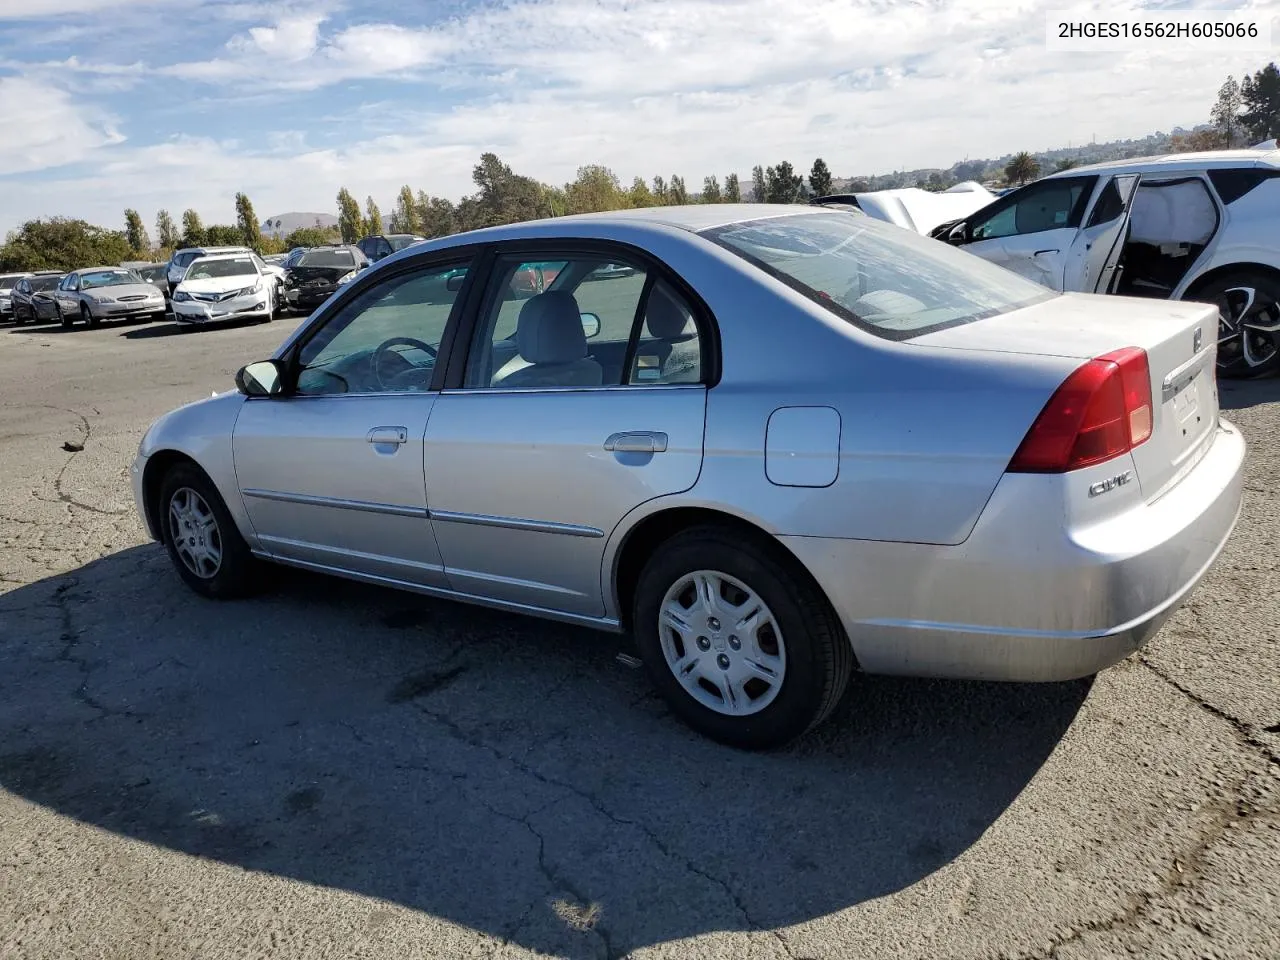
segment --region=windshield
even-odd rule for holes
[[[30,286],[33,292],[53,289],[57,287],[61,280],[61,276],[53,275],[51,276],[32,278],[30,281]]]
[[[303,254],[296,265],[306,267],[343,267],[354,268],[356,261],[349,250],[315,250]]]
[[[862,216],[833,212],[810,215],[801,214],[737,223],[707,230],[703,234],[849,321],[880,336],[897,340],[1011,311],[1056,296],[1049,289],[984,260],[908,230]]]
[[[399,236],[394,236],[386,237],[393,251],[399,251],[415,243],[420,241],[421,238],[411,235],[403,235]]]
[[[142,282],[140,277],[131,270],[119,269],[87,272],[81,275],[81,289],[85,290],[109,286],[138,283]]]
[[[197,260],[187,271],[184,280],[195,280],[223,278],[246,275],[257,275],[257,269],[251,258],[246,256],[234,258]]]

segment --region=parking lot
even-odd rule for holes
[[[261,598],[227,605],[201,600],[180,583],[161,547],[146,541],[129,493],[127,468],[149,421],[175,406],[230,388],[236,368],[270,353],[297,320],[181,333],[172,325],[0,328],[0,717],[0,957],[448,957],[1109,958],[1118,956],[1276,958],[1280,949],[1280,380],[1221,384],[1222,405],[1252,443],[1245,503],[1235,536],[1207,580],[1144,652],[1087,682],[1011,685],[857,678],[832,723],[788,751],[754,756],[718,746],[682,728],[607,635],[282,570]]]

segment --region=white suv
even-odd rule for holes
[[[967,217],[935,228],[931,235],[1056,289],[1217,303],[1220,311],[1217,363],[1223,377],[1254,377],[1280,370],[1280,211],[1280,150],[1249,149],[1139,158],[1080,167],[1056,173],[1009,193]]]

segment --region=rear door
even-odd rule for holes
[[[607,243],[582,249],[504,247],[498,255],[461,364],[450,364],[448,384],[435,405],[428,425],[425,469],[433,523],[450,584],[457,591],[511,603],[591,617],[603,616],[602,561],[607,537],[629,511],[649,499],[690,489],[701,470],[706,387],[701,381],[705,360],[679,383],[665,374],[660,360],[669,353],[647,335],[647,312],[667,293],[688,316],[688,331],[703,331],[707,322],[675,280],[658,267]],[[548,283],[541,295],[528,287],[531,272]],[[610,263],[626,269],[598,273]]]
[[[1138,174],[1122,174],[1105,177],[1086,214],[1084,224],[1073,239],[1065,265],[1064,290],[1107,293],[1113,289],[1118,278],[1118,264],[1125,240],[1133,201],[1140,179]]]

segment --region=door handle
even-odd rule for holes
[[[381,426],[371,429],[367,435],[367,441],[372,444],[379,445],[404,445],[408,439],[408,432],[406,427],[400,426]]]
[[[611,434],[604,443],[604,449],[608,451],[621,452],[654,453],[666,451],[668,439],[667,434],[661,432],[641,431],[634,432],[623,432]]]
[[[1041,249],[1043,250],[1038,250],[1033,253],[1033,256],[1039,256],[1043,254],[1055,254],[1060,251],[1057,249]]]

